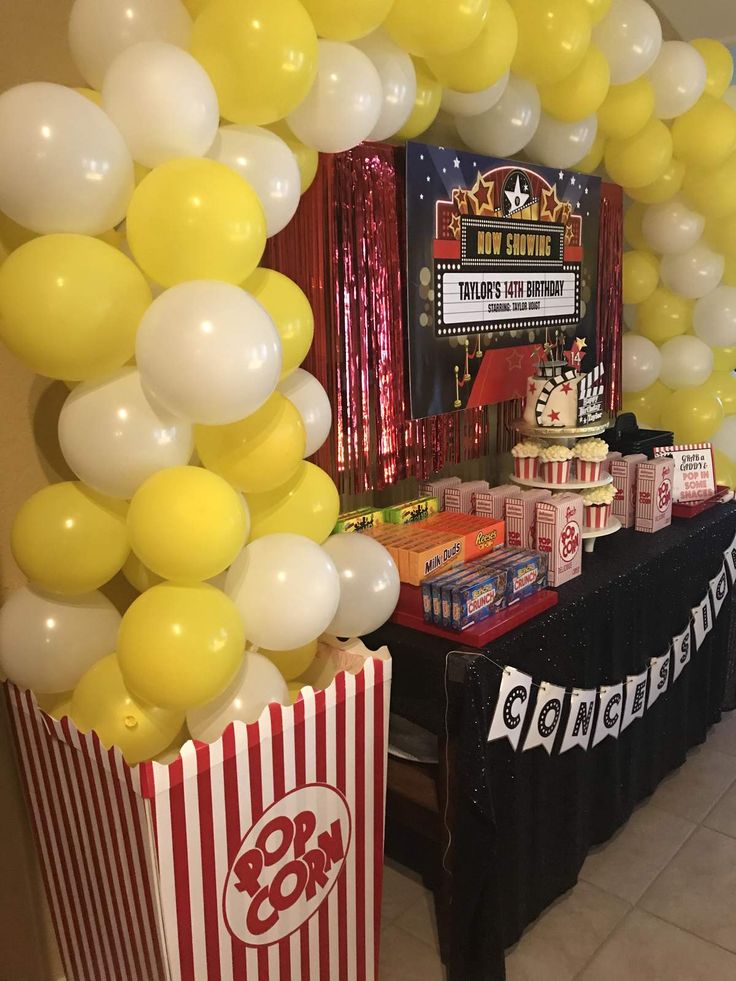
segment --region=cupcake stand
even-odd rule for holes
[[[579,439],[601,435],[610,426],[610,418],[604,417],[600,422],[580,427],[565,427],[555,428],[534,426],[523,419],[518,419],[511,423],[511,427],[523,437],[538,439],[551,443],[557,443],[571,448]],[[603,474],[599,480],[591,481],[570,480],[564,483],[554,483],[538,478],[522,478],[513,474],[509,476],[510,481],[524,487],[577,492],[611,484],[613,479],[610,474]],[[599,529],[587,529],[583,528],[581,532],[586,552],[593,552],[597,539],[610,535],[621,529],[621,523],[618,518],[611,516],[606,526]]]

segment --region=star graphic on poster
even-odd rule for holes
[[[429,175],[426,178],[427,182],[430,182],[431,178]]]
[[[442,168],[442,173],[445,174],[446,174],[447,170],[447,168],[445,167]]]
[[[564,179],[564,175],[563,171],[560,170],[558,173],[558,177],[561,181],[562,180]]]
[[[482,175],[478,172],[476,180],[472,188],[467,195],[468,200],[471,204],[473,213],[478,215],[489,214],[493,214],[494,210],[494,181],[489,179],[486,175]]]
[[[569,221],[572,213],[572,206],[569,202],[565,201],[562,204],[561,222],[566,225]]]
[[[580,209],[580,201],[576,202],[576,208],[579,209]]]
[[[589,190],[587,186],[586,186],[584,190],[584,193],[587,195],[589,192]]]
[[[575,186],[576,184],[576,178],[574,174],[571,178],[570,182],[572,186]]]
[[[520,181],[520,177],[517,175],[515,187],[511,190],[505,190],[505,195],[509,203],[509,211],[514,211],[519,209],[524,206],[529,199],[530,193],[523,193]]]
[[[459,169],[460,167],[460,162],[459,158],[455,157],[453,161],[453,164],[455,169]]]
[[[452,192],[452,200],[453,208],[462,215],[466,215],[469,214],[469,205],[468,201],[469,193],[466,188],[459,188],[455,187]]]
[[[557,197],[557,190],[556,185],[549,189],[543,188],[542,191],[540,216],[542,220],[546,220],[552,222],[558,222],[562,208],[562,204]]]
[[[420,193],[419,195],[419,199],[422,200],[424,199],[424,195]]]
[[[451,235],[455,238],[459,238],[460,234],[460,218],[458,214],[453,214],[450,219],[449,224],[449,231]]]
[[[424,154],[420,154],[419,160],[424,160]]]
[[[571,386],[570,384],[566,382],[561,387],[561,391],[565,394],[569,394],[572,390]]]
[[[522,358],[520,354],[516,351],[512,351],[506,358],[507,364],[509,366],[509,370],[514,370],[520,368],[522,364]]]
[[[574,232],[572,224],[567,224],[565,230],[565,244],[572,244],[574,239]]]
[[[560,413],[554,410],[550,410],[550,421],[554,422],[555,421],[559,421],[560,417]]]

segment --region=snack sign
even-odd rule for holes
[[[668,457],[673,458],[673,483],[671,491],[673,503],[693,502],[709,498],[714,495],[716,489],[714,461],[712,443],[701,443],[659,447],[654,447],[655,458]]]

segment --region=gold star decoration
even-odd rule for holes
[[[568,224],[572,213],[572,205],[566,201],[562,203],[561,220],[563,224]]]
[[[579,351],[582,351],[587,345],[587,340],[584,338],[575,337],[575,342]]]
[[[466,188],[454,188],[452,192],[452,199],[453,207],[460,215],[466,215],[469,213],[468,192]]]
[[[567,224],[565,228],[565,244],[572,244],[575,236],[574,231],[572,224]]]
[[[449,231],[452,236],[457,239],[460,235],[460,216],[457,214],[453,214],[450,219],[449,224]]]
[[[563,206],[557,196],[556,189],[556,184],[551,189],[543,188],[541,200],[541,220],[558,223]]]
[[[487,175],[482,175],[479,171],[477,177],[472,189],[467,192],[468,202],[474,214],[479,215],[492,215],[495,209],[494,202],[494,181],[490,179]]]

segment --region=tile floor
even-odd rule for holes
[[[561,898],[531,925],[507,957],[507,981],[736,981],[736,712],[725,714],[704,745],[693,750],[684,766],[667,778],[614,837],[588,855],[575,888]],[[439,958],[432,897],[412,871],[387,861],[385,874],[380,981],[442,981],[446,976]]]

